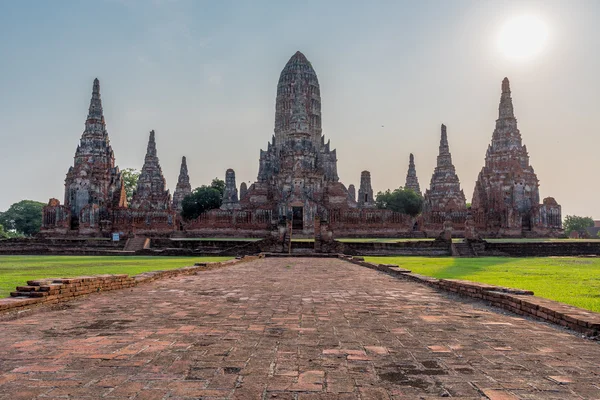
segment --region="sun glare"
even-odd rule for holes
[[[548,28],[544,21],[539,17],[530,15],[523,15],[512,19],[506,22],[502,27],[498,36],[498,46],[500,51],[508,58],[519,61],[526,61],[534,58],[542,52],[546,44],[548,36]]]

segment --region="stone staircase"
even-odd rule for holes
[[[124,250],[125,251],[135,252],[150,248],[150,239],[146,237],[141,236],[138,236],[128,239],[125,245]]]
[[[461,242],[457,243],[453,243],[452,245],[453,249],[453,252],[452,252],[454,256],[463,257],[475,257],[476,255],[470,243],[466,242]]]

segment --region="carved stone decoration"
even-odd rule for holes
[[[406,181],[404,188],[413,190],[417,195],[422,196],[418,179],[416,173],[416,169],[414,161],[414,157],[411,152],[409,159],[409,166],[407,174]]]
[[[184,155],[182,158],[178,180],[175,191],[173,195],[173,203],[172,208],[180,213],[182,209],[182,202],[184,198],[192,193],[186,158]]]
[[[369,171],[362,171],[361,175],[360,186],[358,193],[358,203],[359,207],[364,208],[375,207],[375,203],[373,194],[373,190],[371,184],[371,176]]]
[[[437,165],[432,176],[429,189],[424,193],[424,199],[423,216],[428,220],[435,220],[444,221],[449,214],[454,218],[466,217],[466,201],[464,193],[460,187],[460,182],[453,165],[448,143],[446,126],[441,124],[441,136],[439,148],[439,154],[437,158]]]
[[[547,199],[540,206],[539,181],[530,163],[526,146],[522,144],[522,139],[514,113],[509,79],[503,78],[498,117],[492,139],[486,153],[485,164],[478,176],[475,186],[472,203],[472,211],[481,228],[491,235],[521,235],[532,231],[543,234],[561,230],[561,209],[554,199]]]
[[[135,209],[150,210],[171,210],[172,203],[169,191],[166,187],[166,182],[164,178],[157,154],[154,129],[150,132],[145,159],[137,184],[137,187],[133,195],[131,203],[131,208]]]
[[[235,176],[235,172],[233,169],[229,169],[226,171],[225,184],[225,188],[222,201],[221,209],[225,210],[229,210],[236,209],[240,208],[239,203],[238,197],[238,193]]]

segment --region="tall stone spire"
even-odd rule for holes
[[[361,176],[360,187],[358,193],[358,203],[359,207],[374,207],[375,203],[373,194],[373,190],[371,184],[371,176],[369,171],[362,171]]]
[[[171,197],[168,189],[166,189],[166,183],[157,155],[155,137],[155,133],[153,129],[150,133],[144,164],[137,183],[137,188],[133,195],[131,203],[131,208],[149,210],[167,210],[171,209]]]
[[[515,118],[514,114],[514,110],[511,95],[510,84],[509,79],[505,77],[502,82],[502,91],[500,103],[499,108],[499,119],[513,119]]]
[[[91,97],[88,115],[87,119],[86,124],[99,124],[104,125],[104,120],[103,111],[100,93],[100,84],[98,79],[96,78],[93,83],[92,97]]]
[[[441,136],[439,148],[439,153],[437,159],[437,167],[450,167],[454,169],[452,162],[451,154],[450,154],[448,141],[447,136],[447,129],[443,123],[441,126]]]
[[[413,190],[416,193],[421,196],[420,185],[416,173],[416,169],[414,161],[414,155],[411,153],[409,157],[409,166],[407,174],[406,181],[404,188]],[[447,144],[447,137],[446,142]]]
[[[173,209],[180,212],[182,209],[182,202],[184,198],[192,193],[192,192],[186,159],[185,155],[182,158],[178,180],[175,191],[173,195]]]
[[[448,142],[446,126],[442,123],[441,128],[441,136],[439,148],[439,154],[437,158],[437,165],[432,176],[429,189],[425,191],[424,200],[424,214],[438,213],[445,214],[447,213],[466,212],[466,201],[465,196],[460,187],[460,182],[455,170],[452,160]]]
[[[235,176],[235,170],[231,169],[226,170],[225,189],[223,195],[221,209],[229,210],[239,208],[239,204],[238,193]]]

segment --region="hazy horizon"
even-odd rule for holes
[[[374,192],[404,186],[410,153],[414,154],[421,191],[427,189],[437,157],[441,123],[447,126],[450,149],[467,201],[471,201],[475,180],[482,167],[498,114],[502,78],[509,77],[518,125],[540,183],[540,200],[551,195],[562,205],[564,213],[600,218],[600,212],[594,205],[600,190],[589,182],[599,141],[600,103],[597,74],[600,69],[600,30],[596,23],[600,1],[499,1],[349,2],[222,2],[113,0],[96,3],[67,1],[49,4],[39,1],[0,3],[0,52],[4,55],[0,86],[0,138],[4,152],[0,162],[0,212],[23,198],[47,202],[51,196],[63,201],[64,180],[84,128],[94,78],[99,77],[105,120],[119,168],[142,168],[149,131],[155,129],[158,154],[168,186],[174,192],[182,156],[186,155],[192,187],[210,183],[213,177],[224,179],[227,167],[236,170],[237,185],[256,181],[259,154],[273,135],[276,87],[282,67],[297,50],[303,52],[314,67],[321,86],[323,133],[337,151],[340,182],[359,187],[361,170],[370,170]],[[506,21],[518,15],[536,15],[548,26],[548,42],[541,53],[530,60],[513,60],[496,47],[496,36]],[[578,191],[586,186],[585,197]]]

